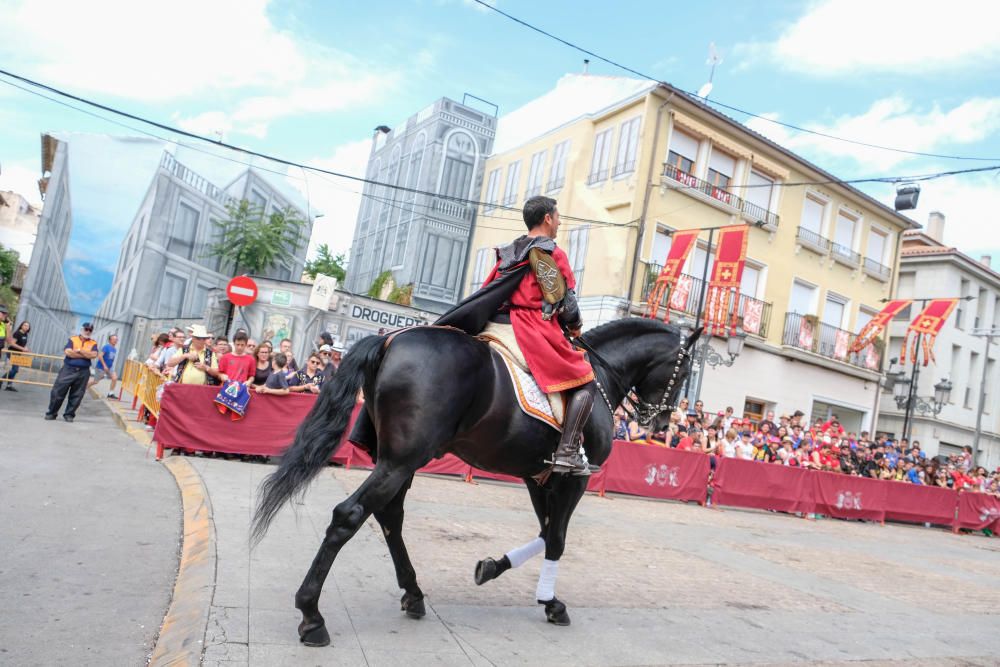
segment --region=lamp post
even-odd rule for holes
[[[884,386],[892,391],[898,409],[905,409],[902,438],[910,439],[911,416],[914,411],[923,416],[939,414],[949,399],[953,386],[949,379],[943,379],[934,385],[934,396],[927,398],[916,396],[919,377],[919,364],[915,363],[913,372],[909,378],[904,377],[904,371],[897,367],[898,359],[893,357],[890,362],[890,368],[885,375]]]
[[[984,411],[986,395],[987,370],[989,365],[989,351],[994,337],[1000,337],[1000,328],[995,327],[991,329],[977,329],[972,332],[972,335],[986,338],[986,344],[983,356],[983,368],[980,387],[975,431],[973,442],[973,453],[972,464],[977,465],[982,429],[982,416]]]

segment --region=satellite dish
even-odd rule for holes
[[[711,91],[713,87],[713,83],[710,81],[704,84],[697,92],[697,96],[703,98],[707,98]]]

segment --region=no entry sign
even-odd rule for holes
[[[244,307],[249,305],[255,301],[258,295],[258,288],[255,282],[250,278],[246,276],[239,276],[230,280],[227,286],[226,291],[227,296],[231,303],[237,306]]]

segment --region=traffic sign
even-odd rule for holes
[[[230,280],[227,286],[226,291],[227,297],[234,305],[242,307],[248,306],[255,301],[258,295],[258,288],[255,282],[250,278],[246,276],[239,276]]]

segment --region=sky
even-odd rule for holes
[[[498,105],[501,116],[551,89],[564,73],[582,71],[584,55],[469,0],[370,0],[364,3],[299,0],[179,0],[155,9],[122,0],[95,2],[4,0],[5,36],[0,42],[0,67],[141,116],[303,163],[359,175],[364,172],[374,126],[395,125],[443,95],[460,100],[465,92]],[[1000,4],[982,1],[920,2],[835,0],[753,3],[722,1],[706,6],[692,3],[495,0],[496,7],[592,51],[691,92],[707,81],[709,43],[721,54],[710,99],[753,112],[763,118],[723,111],[841,178],[912,175],[1000,164]],[[133,121],[95,117],[0,83],[0,189],[12,189],[38,200],[39,137],[43,132],[140,136],[136,128],[165,140],[177,138]],[[944,178],[923,184],[919,209],[907,214],[922,223],[932,209],[946,213],[945,242],[975,256],[991,252],[1000,262],[1000,171]],[[359,200],[357,183],[291,169],[288,181],[325,214],[316,224],[311,247],[327,242],[339,252],[349,248]],[[116,201],[122,219],[89,221],[99,231],[88,236],[112,239],[121,225],[127,226],[145,186],[131,183],[124,158],[109,157],[84,180],[98,185],[73,184],[75,203],[92,212],[108,201],[99,181],[119,181],[111,190],[140,192]],[[774,119],[827,134],[919,152],[994,159],[986,161],[955,160],[866,148],[791,130],[766,120]],[[200,156],[205,170],[223,175],[241,164],[209,157],[195,141],[183,140],[192,156]],[[71,252],[111,265],[102,252],[74,238]],[[591,73],[633,76],[591,57]],[[891,206],[891,184],[862,188]]]

